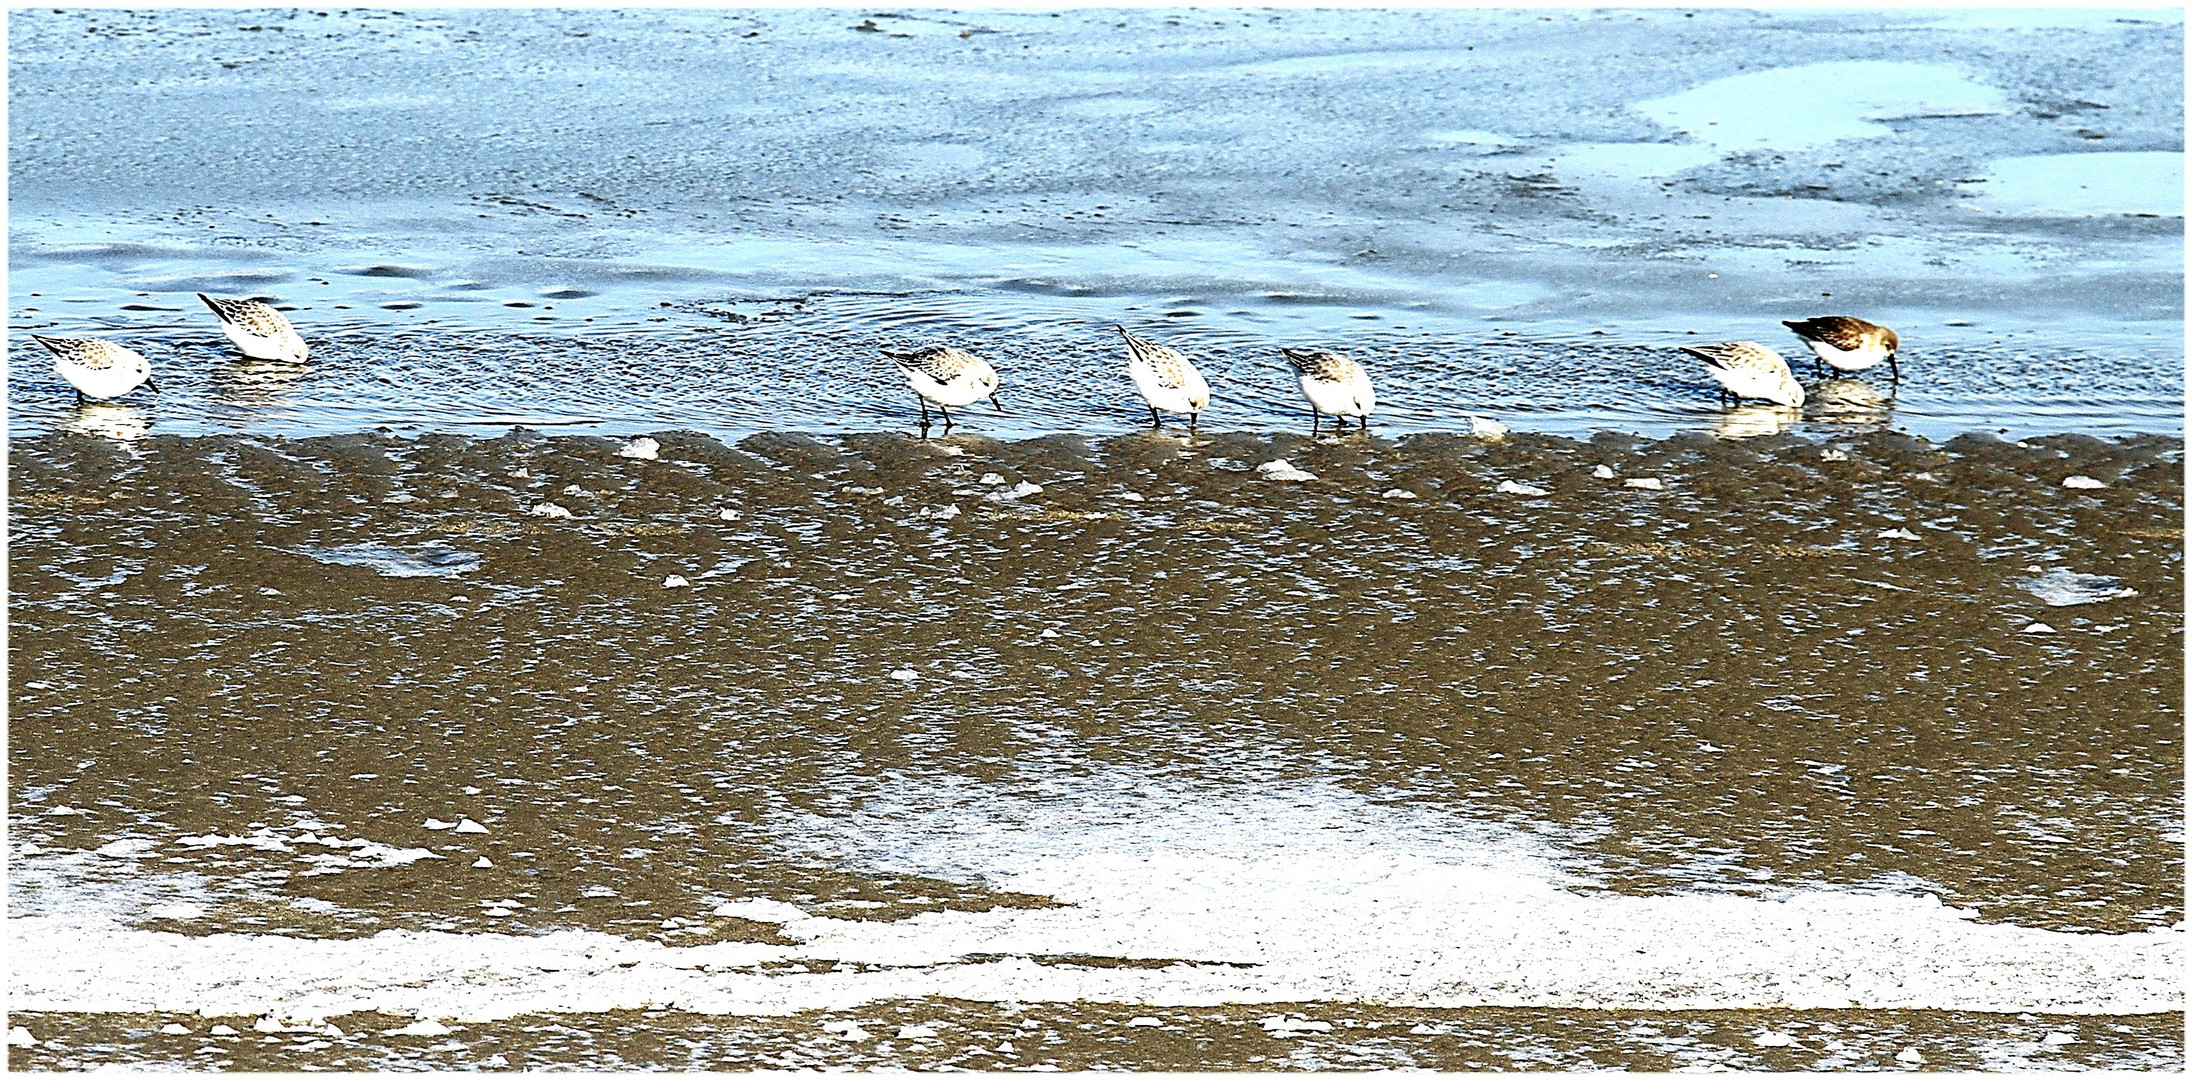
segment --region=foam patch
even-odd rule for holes
[[[931,912],[893,923],[816,917],[785,903],[746,903],[735,914],[779,923],[791,946],[739,943],[676,947],[575,930],[533,936],[387,931],[364,939],[318,940],[238,934],[193,937],[130,928],[114,918],[61,915],[10,919],[11,1010],[263,1014],[302,1022],[361,1010],[482,1022],[526,1014],[665,1008],[717,1014],[779,1014],[933,995],[985,1001],[1106,1001],[1166,1007],[1340,1000],[1429,1007],[1924,1009],[2130,1015],[2183,1009],[2183,939],[2179,929],[2110,936],[1985,924],[1927,894],[1794,890],[1763,898],[1721,894],[1634,896],[1609,891],[1551,846],[1516,828],[1452,820],[1321,784],[1263,791],[1163,789],[1145,776],[1077,776],[1004,792],[983,784],[903,783],[870,793],[854,813],[779,821],[786,842],[850,864],[982,879],[1000,888],[1052,896],[1066,907]],[[1132,968],[1075,965],[1079,956],[1176,961]],[[820,974],[775,966],[809,958],[841,961]]]

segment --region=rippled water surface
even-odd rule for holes
[[[23,13],[11,40],[11,326],[116,337],[146,351],[168,389],[128,399],[136,428],[164,432],[448,431],[511,423],[680,425],[734,437],[764,430],[856,431],[907,425],[911,398],[874,346],[939,341],[970,345],[1000,367],[1011,413],[968,418],[993,437],[1128,430],[1140,417],[1110,325],[1121,321],[1194,354],[1217,391],[1208,421],[1225,429],[1289,430],[1306,418],[1276,345],[1339,345],[1367,363],[1390,431],[1464,430],[1469,412],[1539,431],[1672,433],[1715,423],[1710,383],[1677,344],[1755,338],[1799,357],[1779,320],[1846,311],[1899,328],[1909,380],[1818,386],[1801,428],[1820,435],[1852,422],[1928,434],[2182,431],[2182,205],[2165,175],[2182,153],[2181,30],[2164,12],[2004,29],[1915,16],[1787,13],[913,13],[858,21],[838,12],[297,12]],[[272,297],[315,343],[304,371],[237,364],[192,291]],[[48,430],[79,419],[36,345],[15,334],[8,397],[17,430]]]
[[[11,1066],[231,1068],[2054,1069],[2183,1067],[2182,209],[2165,180],[2182,147],[2182,28],[2173,13],[1328,12],[21,12],[10,15],[9,894]],[[1803,415],[1717,405],[1679,344],[1754,337],[1796,354],[1777,320],[1846,310],[1899,328],[1905,378],[1814,379]],[[971,408],[949,438],[912,439],[913,402],[877,344],[968,343],[1002,372],[1005,411]],[[1217,391],[1199,432],[1145,433],[1112,324],[1190,351]],[[1378,381],[1372,430],[1314,439],[1276,345],[1344,345]],[[162,390],[80,408],[22,331],[110,335],[153,358]],[[313,342],[305,366],[238,363],[192,291],[273,298]]]

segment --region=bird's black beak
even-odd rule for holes
[[[989,398],[993,406],[998,412],[1002,413],[1002,408],[1001,404],[993,393]]]
[[[152,377],[148,375],[145,381],[146,388],[154,392],[158,392],[159,388],[156,382]]]

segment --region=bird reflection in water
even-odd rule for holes
[[[66,432],[127,442],[139,440],[148,435],[152,417],[149,409],[140,405],[105,402],[86,402],[73,408],[64,416],[61,427]]]
[[[232,403],[249,406],[265,406],[278,404],[303,378],[309,370],[306,365],[276,361],[242,361],[224,365],[214,372],[213,380],[220,394]]]
[[[1755,404],[1732,408],[1718,414],[1714,419],[1713,434],[1723,439],[1742,439],[1776,435],[1802,418],[1800,409],[1770,404]]]
[[[1813,392],[1813,417],[1819,421],[1841,425],[1883,425],[1889,421],[1894,407],[1894,395],[1882,391],[1865,380],[1847,378],[1828,380],[1818,385]]]

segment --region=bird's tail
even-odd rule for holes
[[[226,319],[228,314],[223,309],[220,301],[204,293],[195,293],[201,301],[217,316]]]
[[[1315,361],[1307,352],[1281,346],[1280,351],[1294,369],[1298,371],[1307,371]]]

